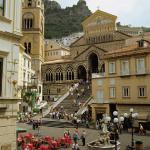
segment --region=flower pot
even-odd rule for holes
[[[144,150],[143,143],[142,141],[136,141],[135,147],[136,145],[136,150]]]

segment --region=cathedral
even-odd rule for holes
[[[45,100],[49,100],[57,96],[62,95],[67,91],[69,86],[74,83],[78,82],[80,80],[89,81],[90,83],[92,76],[93,73],[104,73],[105,71],[105,65],[102,59],[105,53],[118,49],[125,47],[126,40],[130,38],[131,38],[131,36],[122,32],[118,31],[117,32],[116,24],[117,16],[104,12],[100,10],[98,10],[82,22],[82,24],[84,35],[71,44],[70,49],[70,55],[64,56],[61,59],[57,60],[49,61],[42,64],[42,68],[43,94],[43,99]]]

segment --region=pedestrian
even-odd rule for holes
[[[143,124],[140,124],[139,131],[139,135],[144,135],[144,129],[142,125]]]
[[[83,146],[85,146],[85,143],[86,133],[84,129],[81,136]]]
[[[74,143],[77,143],[78,139],[79,141],[79,136],[77,128],[73,134],[73,139]]]
[[[99,121],[97,119],[96,124],[96,128],[98,131],[99,127]]]
[[[123,127],[122,123],[120,123],[119,127],[119,131],[121,135],[122,133]]]
[[[80,98],[80,94],[78,92],[77,96],[78,100]]]
[[[32,127],[34,131],[35,129],[35,125],[36,127],[35,123],[36,124],[34,120],[32,122]]]
[[[86,121],[86,127],[89,128],[89,122],[87,118]]]

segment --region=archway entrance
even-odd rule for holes
[[[78,79],[82,79],[86,81],[86,70],[84,66],[80,65],[77,70],[77,75]]]
[[[98,73],[98,56],[94,53],[92,53],[89,57],[89,69],[91,73]]]

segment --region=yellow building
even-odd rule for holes
[[[69,48],[67,48],[61,44],[59,43],[55,40],[46,40],[45,43],[45,62],[56,60],[58,60],[62,59],[63,56],[70,55],[70,51]]]
[[[22,46],[23,44],[25,48],[25,52],[31,56],[32,62],[31,66],[35,73],[38,83],[38,91],[40,99],[41,100],[42,100],[42,96],[41,89],[42,91],[41,73],[41,65],[44,61],[44,5],[42,0],[35,0],[37,1],[29,0],[25,0],[23,1],[23,5],[22,24],[23,35],[22,42]]]
[[[123,48],[111,51],[105,53],[102,59],[103,63],[105,66],[105,70],[103,73],[93,74],[92,79],[92,94],[94,101],[91,105],[92,109],[92,118],[95,120],[102,117],[102,114],[106,113],[112,115],[113,111],[118,110],[119,114],[123,114],[129,111],[130,108],[134,108],[135,111],[139,113],[139,118],[147,119],[148,115],[150,115],[150,93],[149,95],[150,87],[150,41],[150,35],[142,39],[139,37],[133,38],[129,40],[132,41],[132,45],[127,39],[126,44],[129,45]]]

